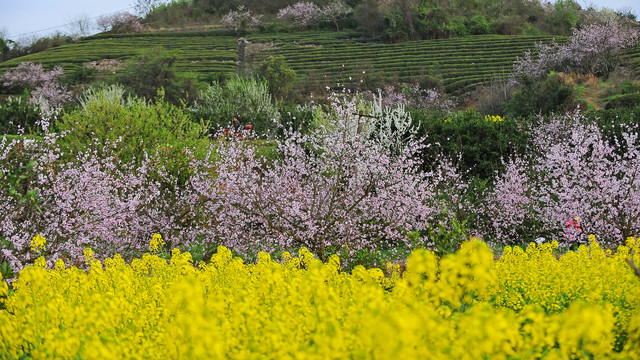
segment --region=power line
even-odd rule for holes
[[[66,27],[73,24],[77,22],[78,21],[74,21],[69,23],[62,25],[57,26],[44,29],[30,32],[21,34],[20,35],[12,36],[13,40],[21,37],[30,35],[46,31],[48,31],[60,28]],[[127,8],[115,11],[108,13],[95,16],[88,19],[89,20],[93,20],[101,17],[104,16],[115,14],[117,13],[135,8],[135,6],[132,6]]]

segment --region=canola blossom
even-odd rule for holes
[[[286,252],[281,261],[275,261],[266,253],[260,253],[256,264],[246,264],[222,245],[210,261],[195,268],[190,254],[173,249],[170,261],[149,253],[127,264],[120,255],[99,262],[89,248],[84,252],[89,271],[67,266],[59,259],[53,269],[46,269],[44,260],[22,270],[10,293],[5,283],[0,281],[0,358],[167,359],[345,359],[484,359],[640,358],[640,282],[626,264],[626,259],[639,248],[633,239],[615,252],[601,249],[596,242],[557,258],[553,244],[531,245],[525,250],[507,247],[500,259],[494,260],[492,251],[480,240],[465,242],[457,253],[439,258],[429,250],[414,250],[404,266],[388,264],[387,271],[357,267],[350,274],[340,271],[340,259],[332,255],[324,264],[303,248],[296,257]],[[161,246],[159,236],[154,243]]]
[[[496,123],[504,121],[504,118],[499,115],[486,115],[484,118],[486,121]]]

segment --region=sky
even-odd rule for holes
[[[64,26],[81,18],[92,18],[122,10],[134,13],[133,6],[136,0],[106,0],[102,1],[90,0],[0,0],[0,30],[6,38],[18,41],[20,37],[45,36],[55,32],[70,33],[72,26]]]
[[[103,1],[87,0],[0,0],[0,35],[15,41],[19,40],[45,36],[55,32],[70,33],[74,26],[65,25],[81,19],[93,18],[93,23],[97,17],[122,10],[126,10],[133,13],[135,0],[107,0]],[[640,0],[577,0],[585,8],[591,5],[597,8],[606,7],[616,10],[625,8],[630,9],[640,18]]]

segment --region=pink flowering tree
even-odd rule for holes
[[[257,26],[261,23],[261,19],[263,15],[259,14],[254,14],[250,9],[246,9],[244,5],[240,5],[236,10],[230,10],[221,20],[222,25],[228,28],[232,28],[239,32],[247,29],[248,28],[252,28]]]
[[[346,4],[341,0],[336,0],[322,7],[320,14],[322,21],[334,24],[337,31],[340,31],[338,21],[353,12],[353,9]]]
[[[100,30],[104,32],[125,33],[133,33],[142,31],[143,27],[140,22],[139,18],[127,12],[118,12],[118,13],[100,16],[97,20],[97,25]]]
[[[542,77],[555,67],[562,63],[565,58],[565,53],[563,45],[557,43],[554,38],[549,44],[539,43],[535,43],[533,50],[527,50],[522,58],[518,57],[513,65],[512,77],[516,82],[524,76],[532,77],[536,79]]]
[[[625,49],[633,47],[638,43],[640,32],[632,28],[620,26],[614,23],[592,24],[579,29],[575,29],[567,44],[559,44],[553,41],[549,44],[539,43],[535,45],[535,50],[526,52],[523,58],[518,58],[514,63],[513,76],[516,81],[522,76],[537,78],[547,74],[551,70],[568,71],[607,76],[619,62],[619,55]]]
[[[533,129],[531,146],[536,156],[530,159],[517,158],[507,164],[505,173],[497,179],[493,193],[488,198],[485,212],[491,220],[491,232],[500,243],[530,241],[539,236],[550,236],[565,245],[587,242],[587,236],[594,233],[600,242],[612,247],[621,244],[629,236],[635,236],[640,229],[640,144],[637,131],[630,129],[623,131],[622,136],[614,141],[606,141],[597,125],[588,123],[578,114],[555,117]]]
[[[29,62],[23,62],[15,68],[5,72],[1,78],[3,86],[13,88],[25,88],[31,91],[31,102],[39,105],[44,103],[48,107],[58,108],[72,100],[71,94],[64,85],[59,82],[59,78],[63,75],[63,71],[62,67],[58,66],[49,71],[44,70],[42,64],[36,64]]]
[[[618,26],[614,23],[607,23],[602,25],[596,24],[588,25],[578,30],[575,30],[565,49],[571,68],[583,73],[599,74],[606,76],[612,71],[619,62],[619,54],[625,49],[630,48],[638,44],[640,33],[638,30],[630,28]]]
[[[440,215],[445,202],[456,203],[455,189],[460,180],[450,164],[445,162],[428,172],[421,171],[416,155],[423,146],[417,141],[408,141],[403,151],[397,153],[378,137],[364,131],[369,125],[367,119],[353,114],[354,102],[347,101],[340,104],[328,126],[311,135],[293,133],[277,143],[282,157],[270,165],[256,155],[255,149],[244,142],[232,141],[223,144],[217,149],[221,160],[218,166],[217,185],[211,189],[202,188],[203,193],[209,191],[209,198],[216,198],[217,232],[232,248],[247,252],[288,248],[307,247],[324,259],[333,250],[346,246],[354,250],[407,243],[407,231],[424,230],[428,222],[433,221]]]
[[[312,2],[299,2],[279,10],[277,17],[289,21],[294,25],[300,28],[305,28],[311,26],[316,25],[322,13],[320,8]]]

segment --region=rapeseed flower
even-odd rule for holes
[[[104,260],[104,268],[89,248],[85,249],[85,259],[91,270],[84,271],[57,261],[51,270],[43,259],[21,271],[11,294],[3,281],[0,287],[0,324],[0,358],[171,359],[281,358],[474,359],[540,358],[559,359],[584,358],[636,358],[640,351],[638,344],[640,284],[626,264],[627,256],[638,248],[634,240],[614,253],[603,250],[597,242],[557,257],[557,243],[533,244],[526,248],[507,247],[498,261],[484,243],[476,239],[463,244],[457,253],[439,258],[432,251],[416,250],[409,256],[404,273],[399,264],[387,264],[387,272],[356,266],[350,274],[340,271],[340,259],[332,255],[324,264],[307,249],[301,249],[296,256],[286,252],[279,263],[266,253],[260,253],[255,264],[247,264],[222,245],[207,263],[194,268],[192,255],[174,248],[169,261],[150,253],[128,263],[118,255]]]

